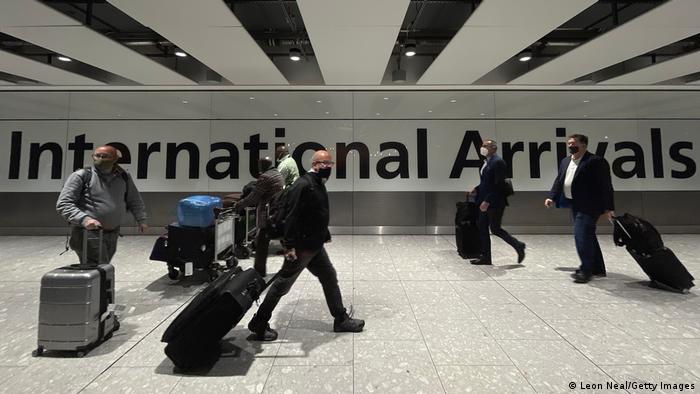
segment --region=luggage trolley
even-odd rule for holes
[[[214,225],[202,228],[182,226],[174,223],[167,226],[167,234],[160,237],[156,240],[150,260],[166,261],[168,270],[168,277],[173,280],[193,275],[195,271],[207,271],[210,280],[215,279],[222,270],[234,268],[238,263],[238,259],[233,255],[235,230],[234,222],[237,216],[231,209],[216,209]],[[224,262],[224,266],[219,262]]]

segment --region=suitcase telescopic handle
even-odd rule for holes
[[[627,236],[627,237],[631,239],[632,238],[630,234],[621,222],[617,217],[614,217],[608,220],[614,225],[618,225]]]
[[[88,254],[87,256],[88,235],[90,230],[88,228],[84,228],[83,239],[83,248],[82,259],[81,264],[87,266]],[[99,236],[98,237],[99,246],[98,244],[98,259],[97,261],[98,265],[102,263],[102,257],[103,235],[104,230],[101,226],[98,229]]]

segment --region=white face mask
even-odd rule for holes
[[[480,150],[481,155],[483,156],[487,156],[489,152],[487,148],[485,147],[481,147]]]

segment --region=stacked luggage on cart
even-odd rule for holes
[[[211,280],[215,279],[223,268],[219,261],[224,262],[225,268],[231,268],[236,266],[238,261],[233,254],[235,233],[234,222],[237,216],[230,210],[223,210],[220,197],[211,196],[191,196],[179,201],[177,208],[177,222],[167,225],[167,233],[157,239],[150,257],[151,260],[163,261],[167,263],[168,273],[169,278],[174,280],[186,276],[191,276],[196,271],[205,271]]]

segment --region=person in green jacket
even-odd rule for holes
[[[284,179],[285,188],[291,186],[299,177],[299,170],[295,160],[290,155],[287,147],[283,145],[276,148],[276,152],[277,168],[282,175]]]

